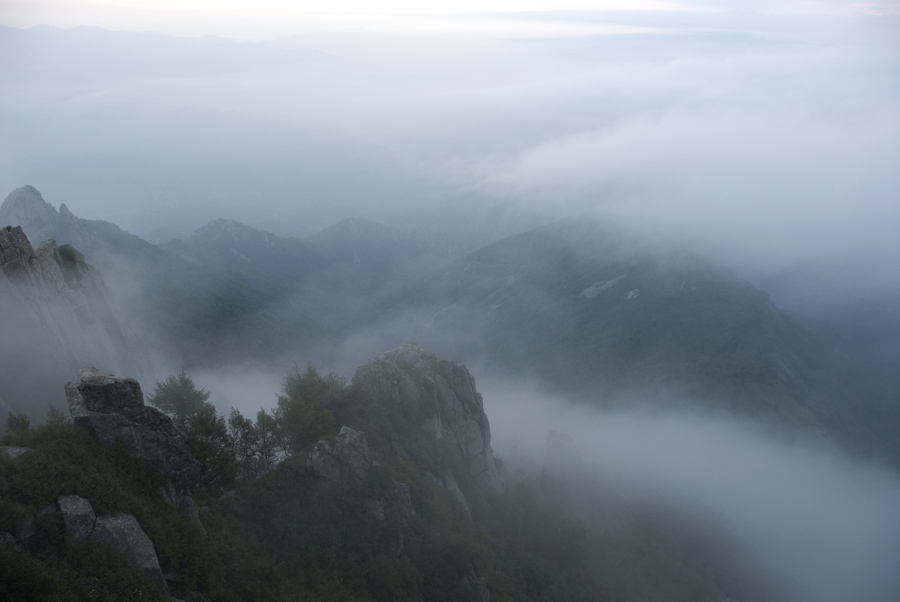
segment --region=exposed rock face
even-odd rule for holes
[[[59,496],[58,503],[67,531],[76,547],[86,543],[94,529],[97,518],[89,501],[77,495]]]
[[[85,262],[82,254],[69,245],[58,246],[52,239],[46,240],[35,251],[21,227],[0,227],[0,329],[4,334],[0,349],[0,397],[18,412],[41,418],[47,410],[47,399],[53,399],[70,374],[87,363],[109,366],[118,372],[153,380],[153,373],[149,358],[137,337],[113,305],[111,296],[99,272]]]
[[[150,578],[159,582],[167,589],[167,585],[152,542],[143,530],[135,517],[129,514],[121,514],[111,517],[96,517],[90,501],[77,495],[59,496],[58,505],[63,517],[67,532],[76,546],[84,545],[89,540],[109,546],[124,553],[129,561],[143,570]]]
[[[373,463],[369,458],[365,435],[343,425],[336,441],[332,444],[323,440],[318,442],[314,450],[309,454],[306,465],[308,470],[317,477],[331,483],[346,484],[364,481]]]
[[[421,418],[422,425],[437,438],[446,438],[450,440],[460,460],[478,486],[484,491],[496,492],[502,490],[503,482],[498,472],[490,443],[491,436],[488,418],[483,410],[483,399],[476,389],[474,379],[464,365],[446,360],[439,360],[416,345],[409,344],[380,356],[359,369],[353,381],[362,383],[377,395],[406,405]]]
[[[188,450],[186,437],[173,423],[169,417],[157,409],[145,406],[141,389],[137,381],[131,378],[119,378],[93,368],[80,369],[77,383],[67,383],[65,387],[69,408],[75,423],[86,429],[103,442],[111,445],[120,439],[131,456],[142,459],[152,470],[176,480],[188,479],[198,471],[200,466]]]
[[[80,249],[93,249],[102,244],[102,239],[95,231],[88,227],[68,209],[65,204],[61,204],[58,211],[43,199],[39,191],[31,186],[25,186],[11,192],[0,207],[0,224],[20,225],[32,240],[43,240],[52,238],[74,246]],[[100,224],[105,222],[95,222]]]
[[[166,582],[162,571],[152,542],[140,526],[136,518],[129,514],[121,514],[117,516],[97,518],[93,531],[89,537],[93,540],[124,552],[129,561],[143,570],[151,578],[166,586]]]

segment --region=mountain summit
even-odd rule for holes
[[[276,303],[274,295],[260,290],[248,279],[233,272],[215,271],[155,246],[109,222],[78,218],[62,204],[58,212],[31,185],[12,191],[0,208],[0,222],[21,226],[25,234],[35,241],[53,237],[59,244],[70,244],[84,254],[86,261],[101,271],[117,304],[145,342],[177,363],[189,366],[222,358],[222,353],[252,352],[280,353],[288,345],[295,354],[297,345],[305,345],[321,336],[322,329],[295,307]]]
[[[0,398],[19,411],[37,417],[43,416],[47,406],[71,373],[86,365],[103,365],[116,372],[152,382],[153,370],[146,351],[129,325],[114,305],[111,295],[98,271],[86,262],[83,255],[71,245],[59,245],[52,239],[47,239],[35,251],[20,226],[0,228],[0,307],[0,329],[4,334],[5,345],[0,346]]]

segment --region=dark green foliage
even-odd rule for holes
[[[188,446],[192,454],[201,464],[200,472],[193,482],[197,494],[206,497],[219,495],[232,486],[237,476],[238,466],[234,448],[234,440],[228,431],[224,418],[218,415],[214,406],[205,401],[190,419],[187,428],[187,438]]]
[[[273,416],[263,410],[258,411],[256,422],[244,417],[238,410],[232,408],[228,422],[228,431],[232,439],[233,450],[239,477],[243,479],[251,479],[259,477],[275,467],[277,461],[285,455],[287,451],[284,446],[281,423]]]
[[[0,459],[0,531],[15,533],[29,517],[36,517],[26,556],[9,546],[0,549],[0,592],[35,600],[160,600],[162,591],[113,550],[94,545],[73,550],[55,506],[58,496],[72,493],[88,498],[99,516],[125,511],[134,515],[155,545],[163,571],[173,576],[171,594],[182,599],[197,591],[203,600],[277,602],[288,600],[478,602],[485,583],[494,601],[574,602],[616,600],[703,601],[736,594],[742,599],[777,599],[749,576],[719,531],[676,526],[662,513],[639,508],[614,515],[584,514],[587,524],[577,523],[563,484],[545,475],[533,483],[512,481],[506,493],[490,495],[477,491],[446,440],[438,440],[421,427],[421,418],[393,399],[374,396],[361,377],[352,384],[309,366],[289,372],[275,413],[260,412],[255,422],[232,410],[227,422],[205,401],[188,422],[189,445],[204,469],[192,488],[206,509],[201,514],[206,536],[182,512],[166,503],[160,492],[166,482],[115,447],[102,445],[72,424],[56,421],[34,429],[7,434],[2,441],[32,448],[15,461]],[[320,483],[306,468],[307,449],[320,437],[333,440],[338,424],[366,432],[373,466],[364,482]],[[471,515],[430,475],[453,474],[470,503]],[[399,482],[408,486],[415,513],[407,516],[391,498]],[[553,440],[566,449],[565,435],[557,434]],[[596,526],[618,524],[616,532]],[[591,500],[607,500],[600,491]]]
[[[84,547],[69,551],[66,560],[67,571],[71,574],[72,591],[80,600],[95,600],[99,602],[117,602],[125,600],[136,601],[167,601],[168,597],[161,585],[148,579],[141,570],[130,564],[122,553],[104,546],[90,542]]]
[[[123,565],[124,560],[104,548],[87,548],[74,551],[66,539],[56,504],[59,496],[76,494],[89,500],[98,516],[108,516],[121,512],[132,513],[153,542],[164,572],[175,572],[179,577],[172,585],[173,593],[187,594],[196,589],[212,600],[231,600],[227,579],[213,547],[182,512],[164,502],[160,492],[165,485],[164,478],[148,470],[139,462],[128,457],[122,449],[101,444],[81,429],[69,423],[49,423],[24,433],[6,434],[2,443],[27,446],[31,450],[15,460],[0,459],[0,529],[16,533],[24,517],[37,516],[35,534],[27,540],[26,548],[44,568],[29,567],[43,574],[50,584],[64,580],[80,600],[101,600],[160,599],[154,585],[140,572]],[[93,598],[89,591],[99,592]]]
[[[182,370],[179,374],[170,376],[160,383],[158,382],[153,393],[148,396],[147,402],[171,416],[176,425],[184,430],[195,415],[203,409],[210,395],[205,389],[197,389],[192,379]]]
[[[279,396],[276,417],[280,426],[285,446],[294,452],[298,452],[308,447],[324,436],[333,432],[335,424],[333,412],[327,407],[340,397],[346,384],[343,378],[333,374],[321,377],[314,366],[309,364],[302,372],[296,365],[288,374],[283,385],[283,394]]]
[[[80,598],[72,591],[72,584],[65,573],[55,569],[36,559],[17,551],[12,545],[0,545],[0,599],[27,602],[78,602]]]
[[[70,422],[71,418],[65,413],[61,410],[55,406],[50,406],[47,411],[46,422],[55,424],[62,423]]]
[[[302,449],[304,441],[313,441],[319,417],[326,415],[368,434],[370,454],[379,462],[365,482],[337,490],[319,483],[305,470],[305,453],[294,454],[258,480],[246,483],[220,507],[230,523],[248,530],[248,539],[261,542],[268,556],[279,559],[278,571],[284,592],[299,599],[366,600],[480,600],[477,579],[486,577],[495,600],[550,600],[551,593],[536,595],[539,587],[520,577],[534,574],[533,580],[544,580],[560,600],[593,600],[593,590],[582,548],[570,541],[570,531],[548,526],[544,529],[545,550],[501,544],[495,535],[470,520],[447,492],[424,476],[425,469],[441,474],[448,470],[456,471],[460,485],[472,493],[464,471],[456,465],[451,448],[419,428],[417,417],[390,400],[373,399],[362,383],[349,386],[335,375],[321,375],[310,365],[303,371],[295,369],[288,375],[276,414],[287,438]],[[395,482],[408,484],[416,514],[405,518],[389,503],[382,502]],[[567,550],[564,558],[539,574],[534,571],[532,554],[550,549]],[[250,421],[232,413],[232,432],[250,432]],[[376,518],[372,504],[381,504],[385,519]],[[529,534],[535,523],[524,521],[519,527]],[[547,543],[553,533],[559,536],[552,544]]]
[[[30,420],[27,415],[17,415],[10,412],[5,421],[5,431],[9,433],[20,433],[28,431],[31,427]]]

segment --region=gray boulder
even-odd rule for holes
[[[105,443],[111,445],[121,440],[130,456],[143,460],[148,467],[163,475],[176,480],[190,479],[201,467],[188,450],[186,435],[178,429],[169,417],[157,409],[145,406],[141,389],[137,381],[131,378],[119,378],[93,368],[80,369],[77,383],[67,383],[65,387],[67,400],[74,422]]]
[[[343,426],[335,442],[331,443],[321,439],[309,454],[306,464],[307,469],[318,478],[330,483],[347,485],[364,480],[372,466],[372,462],[369,457],[367,443],[365,435],[346,426]]]
[[[482,396],[476,391],[474,379],[464,365],[446,360],[441,360],[414,344],[407,345],[384,354],[360,368],[354,377],[354,383],[362,385],[384,400],[405,405],[420,418],[422,426],[436,438],[450,441],[459,459],[481,491],[500,492],[504,485],[497,468],[490,443],[491,435],[488,418],[483,409]]]
[[[118,516],[97,518],[93,531],[90,536],[91,540],[107,545],[124,553],[129,561],[140,568],[152,579],[167,587],[153,544],[147,535],[141,528],[136,518],[129,514],[119,514]]]
[[[59,496],[58,503],[67,532],[71,538],[74,545],[79,546],[85,544],[94,530],[97,519],[90,502],[86,499],[76,495]]]

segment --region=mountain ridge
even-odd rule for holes
[[[57,245],[53,239],[47,239],[35,250],[20,226],[0,228],[0,316],[0,328],[7,342],[0,347],[0,397],[17,412],[40,418],[72,371],[90,364],[105,365],[116,372],[149,381],[154,379],[153,366],[143,345],[114,304],[111,294],[98,270],[86,262],[84,256],[71,245]]]
[[[31,185],[13,190],[0,207],[0,223],[14,218],[29,236],[55,239],[62,243],[73,244],[102,272],[118,304],[147,344],[167,357],[167,362],[189,366],[218,361],[236,352],[275,357],[283,353],[295,354],[327,337],[328,329],[272,293],[260,290],[239,275],[215,272],[172,254],[106,221],[80,219],[67,209],[57,212]],[[280,342],[280,347],[273,347],[272,341]]]
[[[554,223],[486,246],[393,292],[360,319],[360,326],[370,323],[370,331],[394,333],[385,338],[416,340],[445,354],[480,366],[479,372],[536,377],[553,389],[607,407],[646,402],[659,407],[693,405],[753,417],[781,430],[810,429],[836,435],[857,449],[900,460],[900,450],[889,434],[900,425],[897,415],[884,412],[876,393],[857,383],[840,355],[778,308],[767,294],[699,256],[656,249],[652,244],[637,244],[620,233],[581,220]]]

